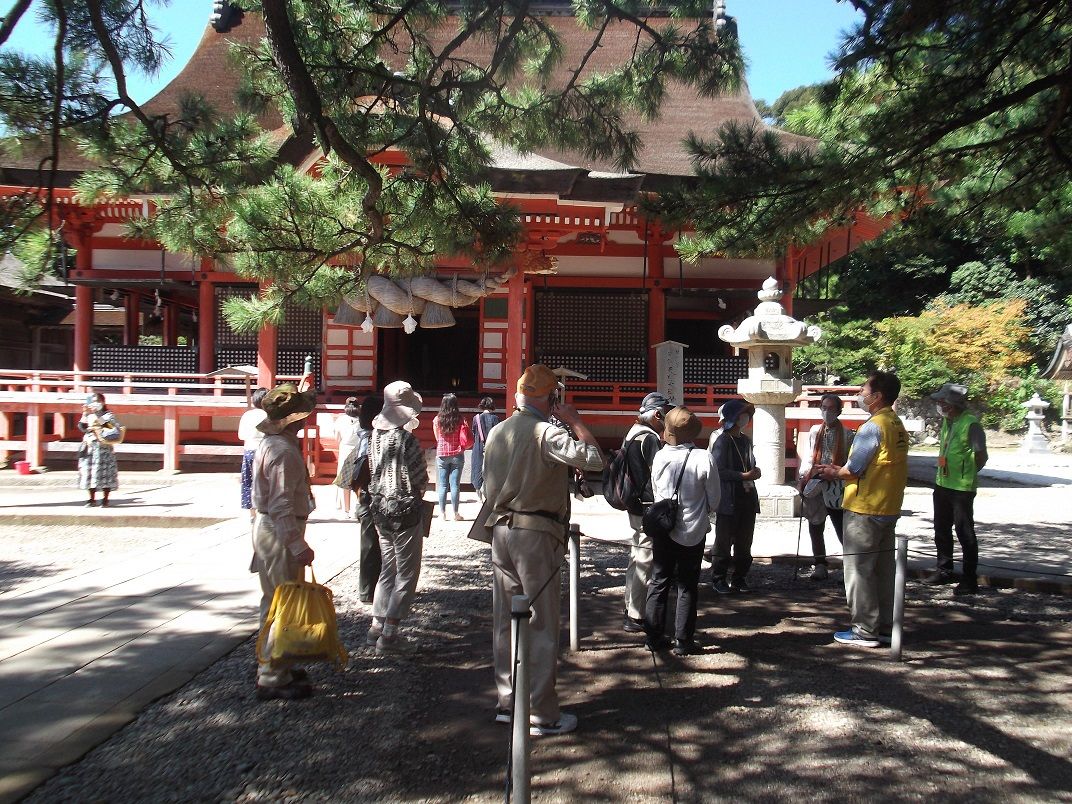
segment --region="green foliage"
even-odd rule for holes
[[[770,253],[786,242],[810,243],[823,226],[836,227],[858,208],[876,215],[914,216],[926,202],[935,204],[959,220],[959,227],[984,239],[1000,232],[1034,257],[1056,260],[1066,275],[1072,248],[1072,136],[1068,100],[1068,43],[1072,35],[1072,4],[1055,0],[1018,0],[946,2],[927,0],[854,0],[866,19],[846,37],[836,63],[837,79],[817,93],[817,100],[786,114],[786,127],[819,140],[809,148],[728,127],[709,139],[691,142],[699,178],[697,185],[655,205],[673,215],[691,214],[698,230],[692,252]]]
[[[784,92],[770,105],[763,104],[765,108],[761,110],[759,106],[760,102],[756,104],[761,116],[775,126],[799,133],[806,134],[804,130],[798,130],[792,119],[793,113],[802,108],[807,107],[819,100],[825,85],[821,84],[813,84],[799,86]]]
[[[794,372],[798,374],[807,382],[826,383],[828,377],[838,377],[844,384],[858,384],[864,381],[868,372],[880,366],[882,357],[877,345],[877,331],[873,321],[847,318],[848,310],[843,306],[819,315],[817,322],[822,330],[822,337],[817,343],[797,349],[794,354]]]
[[[1062,391],[1055,382],[1039,378],[1039,367],[1032,365],[1011,373],[1000,382],[988,389],[982,400],[984,404],[980,420],[985,427],[996,428],[1012,432],[1025,429],[1025,409],[1021,406],[1036,393],[1049,402],[1051,407],[1046,411],[1050,418],[1058,414],[1061,408]]]
[[[896,317],[877,322],[876,328],[880,334],[880,347],[883,362],[882,369],[896,372],[902,384],[901,391],[902,396],[918,398],[934,391],[945,382],[967,379],[963,377],[957,377],[945,358],[935,350],[931,338],[935,324],[933,317]]]
[[[936,299],[937,304],[957,304],[982,305],[998,300],[1022,300],[1024,304],[1023,322],[1031,331],[1029,335],[1035,357],[1042,361],[1049,359],[1056,338],[1068,323],[1072,323],[1072,311],[1063,303],[1061,287],[1068,283],[1057,281],[1051,282],[1036,278],[1021,279],[1008,265],[1000,261],[988,263],[973,261],[959,266],[950,277],[949,291]]]
[[[734,26],[714,29],[708,3],[688,0],[657,5],[669,18],[645,0],[577,0],[572,7],[590,42],[570,51],[536,5],[499,0],[445,4],[437,0],[410,0],[402,8],[338,0],[251,0],[241,3],[248,13],[262,13],[268,34],[266,42],[234,52],[247,75],[240,94],[254,112],[275,109],[294,126],[290,143],[316,143],[326,160],[307,176],[278,161],[279,132],[260,132],[251,113],[222,120],[198,98],[189,98],[178,112],[152,117],[119,92],[102,105],[131,110],[123,120],[96,113],[92,125],[70,130],[101,168],[83,176],[77,188],[86,202],[133,194],[163,194],[152,220],[133,224],[130,233],[162,242],[167,248],[231,261],[240,274],[272,286],[261,298],[227,305],[233,326],[246,329],[279,316],[278,306],[289,300],[320,306],[358,288],[373,273],[408,275],[429,271],[436,257],[462,257],[484,268],[502,263],[515,251],[521,230],[516,209],[497,202],[488,188],[493,146],[526,154],[540,147],[567,150],[626,169],[634,165],[642,143],[635,127],[658,115],[670,79],[691,86],[706,97],[738,88],[743,68]],[[67,6],[79,7],[61,37],[66,49],[55,71],[84,58],[88,75],[107,71],[119,79],[128,63],[153,70],[162,52],[141,15],[141,0],[106,0],[102,15],[69,3],[47,5],[45,13],[60,23]],[[9,118],[30,132],[52,133],[61,129],[49,110],[55,95],[43,66],[30,85],[11,90],[21,105],[10,104]],[[622,50],[629,55],[618,65],[595,58],[604,46]],[[404,168],[383,168],[379,157],[393,151],[405,156]]]

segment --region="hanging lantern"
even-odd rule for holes
[[[451,310],[447,306],[432,302],[427,302],[423,313],[420,320],[420,327],[428,329],[443,328],[454,326],[456,322]]]

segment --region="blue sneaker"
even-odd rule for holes
[[[872,648],[880,646],[880,640],[874,637],[862,635],[850,629],[850,630],[835,632],[834,637],[835,641],[839,643],[857,645],[855,646]]]

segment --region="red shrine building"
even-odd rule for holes
[[[300,374],[310,356],[321,398],[331,404],[378,389],[396,379],[408,379],[432,407],[442,393],[455,392],[469,408],[484,394],[498,399],[502,410],[524,365],[537,361],[585,376],[569,382],[568,393],[608,442],[620,437],[634,416],[638,400],[656,386],[654,344],[669,340],[684,344],[685,402],[695,409],[713,411],[747,373],[747,359],[717,338],[718,327],[750,315],[761,283],[772,275],[782,284],[788,309],[797,284],[887,227],[864,217],[804,248],[787,245],[780,260],[709,257],[691,265],[681,262],[674,246],[681,234],[637,213],[637,200],[678,183],[694,171],[683,141],[690,131],[709,138],[728,120],[763,126],[746,86],[739,93],[710,99],[685,86],[670,86],[660,118],[641,127],[644,146],[634,170],[627,174],[567,152],[542,151],[526,156],[500,150],[490,176],[494,193],[522,210],[526,239],[507,280],[469,304],[450,306],[453,326],[419,326],[408,334],[397,315],[375,315],[371,332],[360,327],[365,311],[288,309],[284,324],[252,334],[233,332],[220,312],[225,299],[255,294],[259,287],[212,256],[169,253],[158,244],[129,238],[128,222],[151,213],[151,198],[129,198],[91,206],[80,206],[70,188],[57,191],[63,235],[76,256],[52,302],[69,307],[66,316],[50,316],[48,364],[18,344],[0,341],[0,385],[18,391],[13,378],[56,369],[66,349],[71,376],[38,377],[37,391],[76,391],[88,384],[104,389],[126,375],[125,393],[142,386],[170,385],[169,394],[185,401],[184,383],[210,397],[175,413],[173,442],[180,431],[205,443],[237,444],[233,426],[245,403],[211,386],[210,373],[241,365],[256,366],[259,385]],[[179,75],[144,107],[150,115],[175,110],[184,94],[199,94],[224,114],[234,109],[238,81],[226,54],[232,42],[255,42],[265,35],[260,16],[226,10],[207,27],[194,55]],[[268,115],[260,121],[280,142],[280,158],[311,171],[323,155],[298,141],[279,117]],[[39,181],[35,158],[0,164],[0,194],[21,193]],[[486,280],[464,263],[444,254],[434,278],[445,288],[470,287]],[[567,54],[588,48],[588,33],[549,3],[548,20],[562,38]],[[617,39],[612,32],[596,56],[595,70],[623,58],[633,43],[624,27]],[[148,407],[129,412],[144,418],[127,442],[168,440],[166,416],[162,435]],[[58,182],[68,187],[89,165],[77,150],[67,149]],[[0,442],[15,437],[10,415],[20,408],[0,395]],[[40,439],[63,441],[66,426],[45,414]],[[809,141],[783,131],[776,134],[795,144]],[[0,338],[27,337],[27,326]]]

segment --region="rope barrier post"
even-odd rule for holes
[[[891,639],[891,660],[901,662],[904,613],[905,590],[907,570],[908,535],[896,534],[896,566],[893,609],[893,621]]]
[[[569,573],[570,577],[569,592],[569,619],[570,651],[575,652],[580,650],[579,637],[579,600],[580,578],[580,525],[576,523],[570,523],[568,542],[569,556]]]
[[[514,673],[513,693],[511,779],[512,800],[526,804],[530,801],[529,734],[530,706],[529,633],[530,605],[529,598],[524,595],[512,596],[511,615],[513,621]]]

